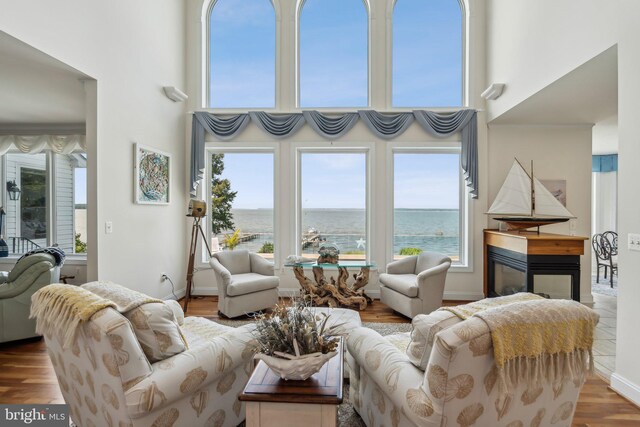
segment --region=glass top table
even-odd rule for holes
[[[376,262],[361,260],[344,260],[337,263],[338,264],[328,263],[318,263],[313,261],[307,262],[303,262],[285,263],[284,266],[287,267],[297,267],[308,268],[319,267],[325,269],[352,268],[376,268],[377,266]]]

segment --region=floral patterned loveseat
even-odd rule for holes
[[[64,347],[64,330],[44,334],[47,349],[65,400],[70,406],[71,418],[79,427],[174,426],[237,426],[245,417],[244,404],[238,400],[252,370],[251,326],[231,328],[197,317],[183,317],[181,307],[174,301],[165,303],[171,307],[188,348],[180,353],[151,364],[134,333],[131,322],[122,314],[110,307],[102,309],[81,325],[71,345]]]
[[[348,341],[348,350],[353,359],[349,395],[349,399],[368,427],[380,426],[487,427],[570,427],[581,388],[585,380],[585,374],[571,380],[535,386],[526,382],[521,382],[507,394],[499,392],[497,372],[490,330],[486,323],[478,317],[471,317],[464,321],[447,311],[436,311],[428,315],[415,316],[411,334],[401,334],[384,337],[369,328],[359,328],[351,332]]]

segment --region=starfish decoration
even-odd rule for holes
[[[365,248],[366,240],[365,240],[362,238],[360,238],[360,239],[356,241],[358,250],[360,248]]]

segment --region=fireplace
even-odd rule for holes
[[[485,272],[485,295],[489,297],[503,296],[519,292],[532,292],[555,298],[562,298],[580,300],[580,257],[584,252],[584,237],[571,236],[543,233],[502,232],[495,230],[485,230],[484,242]]]

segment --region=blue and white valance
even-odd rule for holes
[[[195,196],[198,181],[203,178],[205,163],[205,134],[208,133],[221,140],[226,141],[230,140],[244,130],[250,121],[254,123],[265,132],[279,140],[292,136],[306,123],[321,136],[328,139],[338,138],[350,131],[358,120],[362,120],[369,130],[380,138],[389,140],[398,137],[415,121],[434,137],[447,137],[457,132],[461,132],[461,164],[467,185],[473,198],[478,198],[477,111],[469,108],[450,113],[440,113],[424,110],[416,110],[412,112],[392,113],[385,113],[369,110],[333,115],[322,114],[317,111],[305,111],[301,113],[283,114],[274,114],[260,111],[234,115],[222,115],[205,112],[193,112],[192,131],[191,181],[191,194]]]
[[[612,154],[608,155],[592,155],[592,172],[614,172],[618,170],[618,154]]]

